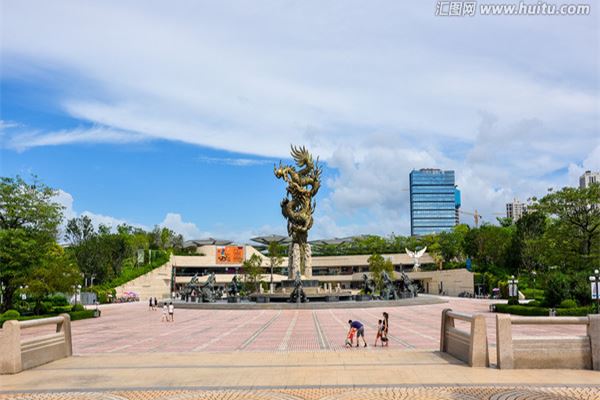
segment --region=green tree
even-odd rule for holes
[[[69,220],[66,226],[65,237],[71,245],[77,245],[86,240],[92,237],[95,233],[94,227],[91,219],[88,216],[84,215],[83,216]]]
[[[505,267],[508,252],[512,243],[513,227],[508,228],[484,224],[481,227],[469,230],[465,238],[465,252],[469,255],[480,265],[487,269],[491,267]]]
[[[30,276],[27,282],[28,287],[27,292],[30,298],[35,301],[35,313],[42,313],[41,304],[42,301],[52,294],[57,292],[66,293],[73,293],[75,286],[81,282],[81,274],[75,262],[59,245],[55,244],[39,265],[33,268]]]
[[[249,259],[244,261],[242,265],[242,272],[245,277],[245,281],[248,285],[248,290],[258,292],[260,283],[262,280],[262,275],[263,271],[262,264],[262,259],[258,254],[253,254]]]
[[[540,199],[532,208],[550,217],[551,221],[544,234],[546,244],[547,262],[551,264],[572,267],[577,269],[590,268],[600,263],[600,184],[593,184],[586,188],[572,188],[566,187],[559,191],[547,195]]]
[[[559,272],[555,272],[548,275],[546,282],[544,293],[545,302],[548,306],[552,307],[556,307],[564,300],[569,298],[570,290],[568,281],[565,275]]]
[[[282,255],[284,250],[282,245],[276,242],[270,242],[268,246],[268,254],[270,270],[271,279],[270,284],[273,284],[272,279],[273,273],[277,273],[280,272],[280,268],[284,260]]]
[[[469,230],[467,225],[462,224],[455,227],[452,232],[443,232],[438,235],[437,240],[439,247],[439,251],[443,259],[443,261],[447,263],[456,260],[462,260],[464,257],[464,246],[465,238]]]
[[[35,279],[41,265],[55,265],[57,271],[67,267],[60,258],[56,257],[56,241],[58,234],[58,228],[62,218],[62,206],[53,200],[57,192],[39,181],[35,176],[30,184],[18,176],[14,178],[6,177],[0,178],[0,279],[5,286],[3,309],[12,308],[14,295],[19,286],[25,286]],[[57,289],[49,286],[49,291]]]
[[[382,276],[384,271],[386,271],[392,279],[394,275],[394,268],[392,263],[390,259],[386,259],[379,254],[376,253],[371,255],[368,259],[369,268],[370,272],[378,290],[381,290],[383,285],[383,280]]]

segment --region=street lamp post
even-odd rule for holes
[[[512,278],[508,280],[509,285],[508,290],[509,288],[509,298],[512,297],[513,297],[517,298],[517,302],[518,300],[518,280],[516,280],[513,274],[511,277]]]
[[[600,314],[600,272],[597,268],[594,272],[594,275],[590,276],[589,279],[591,283],[591,290],[592,300],[596,299],[597,309],[597,313]]]
[[[76,296],[75,300],[75,304],[78,304],[76,303],[81,302],[80,295],[81,297],[81,289],[82,287],[79,283],[76,288],[77,288]]]
[[[22,301],[26,301],[27,297],[25,290],[29,287],[27,285],[25,286],[20,286],[20,290],[21,294],[20,293],[21,299]]]

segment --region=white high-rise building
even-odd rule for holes
[[[527,205],[524,203],[522,203],[516,199],[514,199],[513,202],[506,204],[506,217],[511,219],[515,222],[521,218],[527,211]]]
[[[590,184],[595,183],[600,183],[600,172],[596,172],[586,171],[579,179],[579,187],[582,188],[586,188],[590,186]]]

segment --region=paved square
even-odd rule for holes
[[[564,370],[498,370],[494,368],[470,368],[452,357],[438,352],[441,312],[445,308],[467,313],[480,312],[486,315],[491,358],[494,362],[495,314],[489,313],[489,301],[448,297],[448,303],[402,307],[316,310],[200,310],[176,309],[174,323],[161,322],[161,311],[150,311],[144,303],[123,304],[102,306],[102,318],[73,322],[74,357],[63,359],[13,376],[2,376],[0,383],[0,399],[56,400],[221,399],[291,399],[295,400],[374,399],[600,399],[600,373],[596,371]],[[561,335],[586,334],[583,326],[517,326],[514,331],[523,335]],[[369,348],[344,348],[348,319],[359,319],[365,324]],[[372,347],[376,325],[383,311],[390,313],[390,344],[388,348]],[[41,333],[31,328],[23,332],[28,335]]]
[[[102,318],[74,321],[73,328],[74,354],[115,353],[176,352],[259,351],[265,352],[298,351],[349,351],[343,346],[350,319],[363,321],[369,347],[374,343],[377,322],[385,310],[390,316],[390,348],[435,350],[439,348],[441,313],[444,308],[470,313],[477,312],[485,314],[488,322],[488,338],[491,346],[495,346],[495,314],[488,311],[491,301],[455,298],[448,298],[449,303],[401,307],[348,309],[310,310],[202,310],[176,309],[174,323],[161,322],[162,311],[149,311],[145,302],[109,305],[102,308]],[[513,328],[516,334],[533,335],[585,335],[585,326],[521,326],[517,325]],[[457,321],[458,328],[463,323]]]

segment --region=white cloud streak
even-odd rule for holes
[[[21,132],[13,135],[6,140],[5,147],[21,152],[31,148],[45,146],[54,146],[78,143],[115,143],[120,144],[146,141],[148,136],[104,127],[93,127],[91,128],[83,128],[69,129],[46,132],[35,131]]]
[[[407,231],[408,174],[412,168],[431,167],[454,169],[463,195],[463,209],[490,215],[503,209],[506,201],[544,192],[546,187],[572,183],[578,173],[596,160],[600,128],[599,25],[595,17],[481,17],[456,19],[435,17],[431,5],[402,2],[372,3],[345,1],[265,1],[241,8],[239,2],[181,2],[177,4],[113,1],[76,3],[64,1],[25,3],[16,1],[4,3],[1,50],[8,77],[30,72],[23,63],[54,74],[70,76],[91,90],[63,87],[60,103],[67,114],[103,128],[4,136],[5,143],[20,151],[35,146],[90,142],[124,142],[155,138],[180,141],[238,153],[267,157],[286,157],[290,143],[306,144],[340,172],[327,183],[332,195],[320,202],[328,213],[314,227],[325,233],[367,230]],[[199,161],[240,166],[258,165],[263,162],[247,157],[213,159],[206,157]],[[368,222],[351,222],[347,217],[360,212]]]

